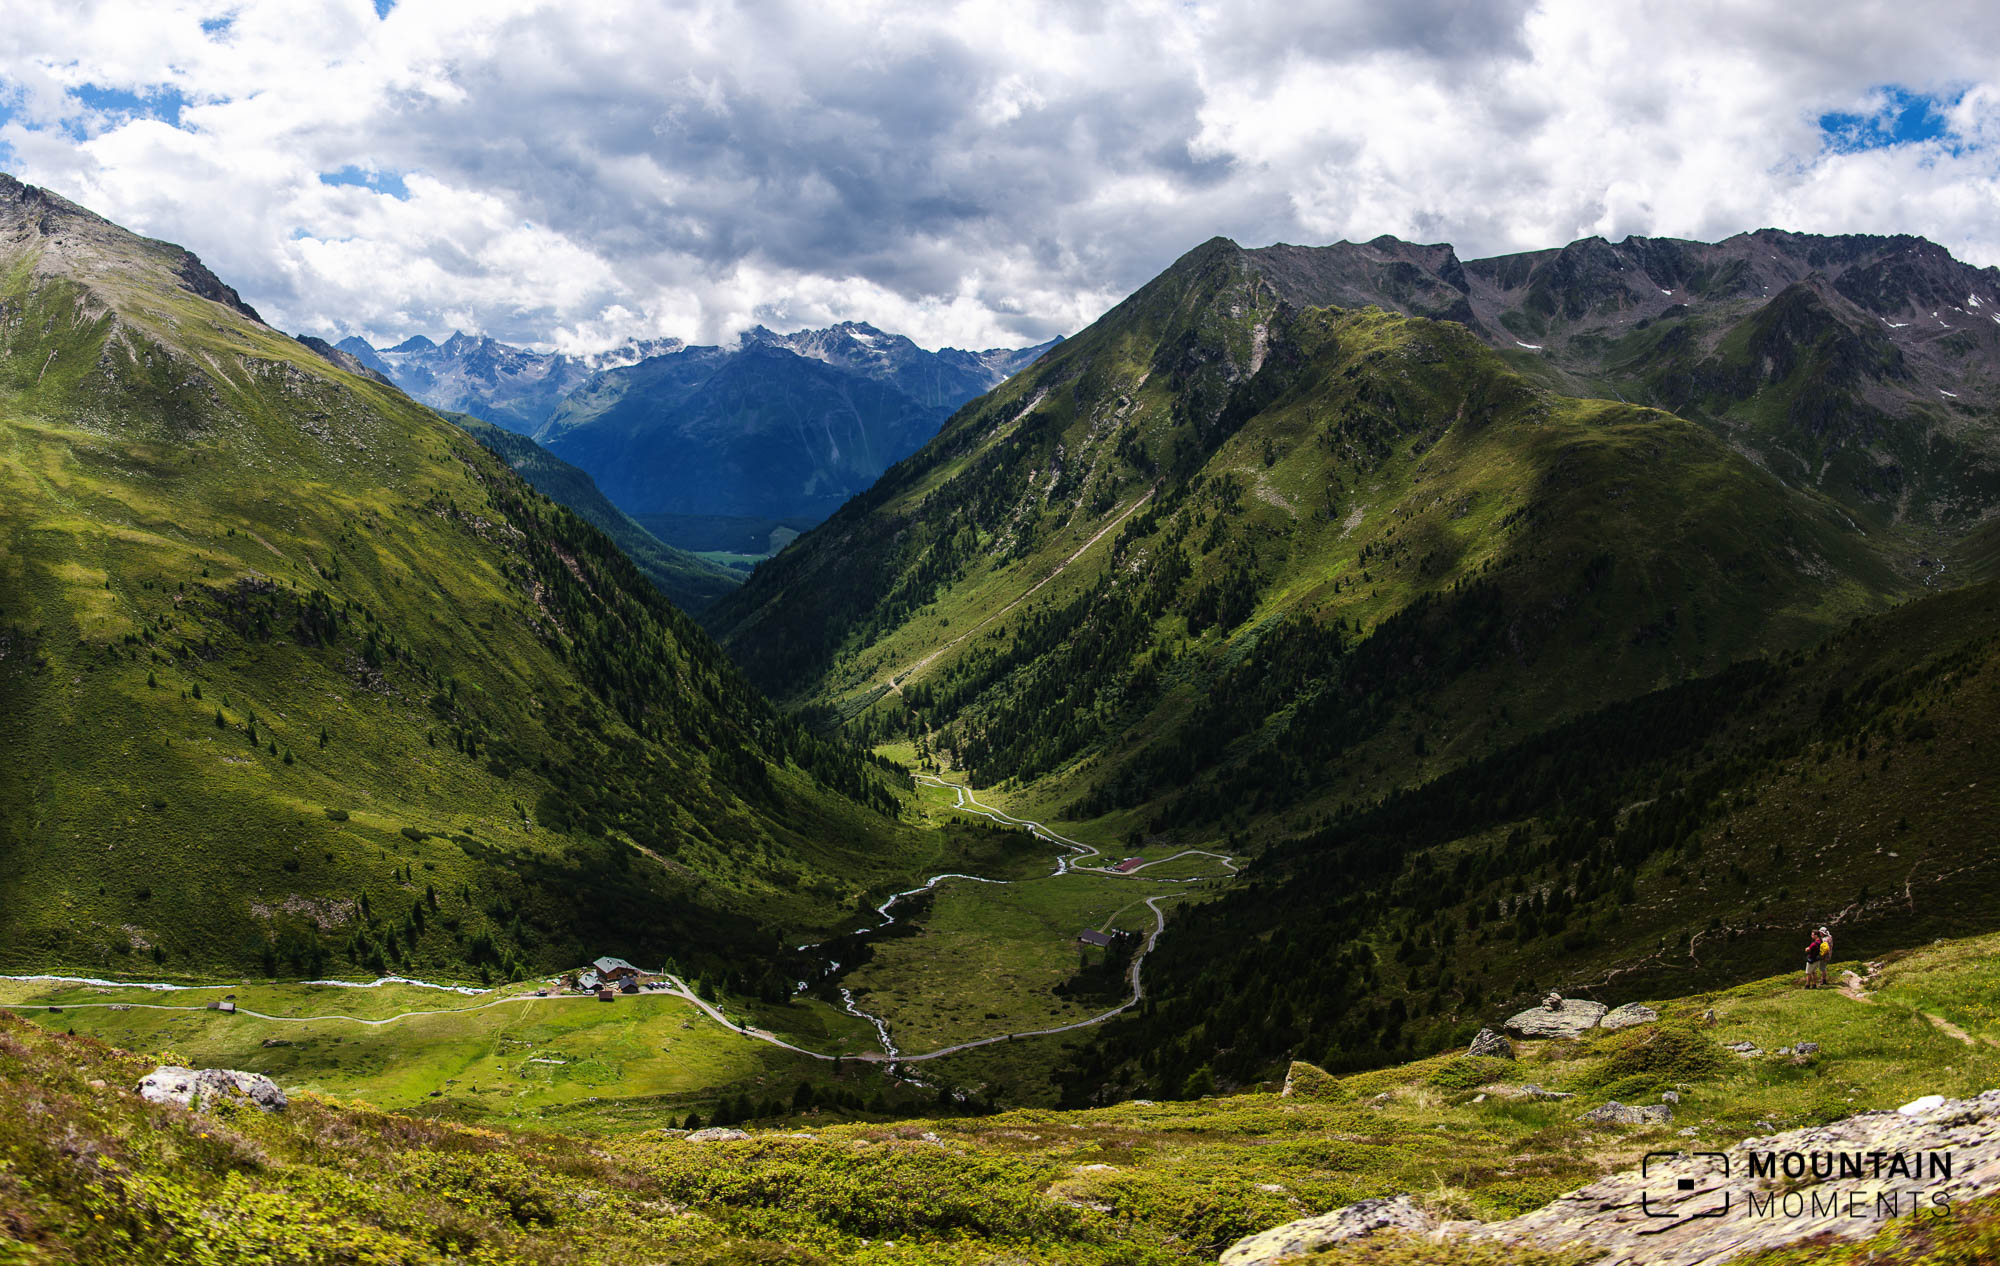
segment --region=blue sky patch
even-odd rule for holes
[[[1832,112],[1821,115],[1818,121],[1826,149],[1843,154],[1936,140],[1948,135],[1944,111],[1957,104],[1962,92],[1948,98],[1912,92],[1898,85],[1886,85],[1876,90],[1883,104],[1871,114]]]
[[[87,108],[125,120],[136,118],[156,119],[178,128],[181,123],[181,111],[188,102],[177,88],[161,85],[149,87],[143,94],[124,89],[112,89],[93,84],[85,84],[71,90],[71,95]]]
[[[397,0],[374,0],[374,9],[379,19],[385,19],[396,4]]]
[[[409,195],[401,173],[369,170],[350,164],[335,171],[318,173],[318,178],[322,184],[337,186],[356,186],[387,194],[399,200],[407,200]]]

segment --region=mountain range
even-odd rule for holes
[[[1365,306],[1462,323],[1532,380],[1567,394],[1623,399],[1668,410],[1703,423],[1787,484],[1819,490],[1878,525],[1930,525],[1950,531],[1989,516],[1999,494],[1993,428],[1982,425],[2000,391],[2000,269],[1963,265],[1937,244],[1913,236],[1815,236],[1764,229],[1712,244],[1663,238],[1585,239],[1561,248],[1461,263],[1448,245],[1418,246],[1387,238],[1323,248],[1272,247],[1255,253],[1260,273],[1278,296],[1295,306]]]
[[[1915,238],[1811,237],[1763,231],[1713,245],[1632,239],[1462,264],[1448,247],[1393,242],[1247,250],[1221,238],[1204,244],[1030,369],[958,412],[935,439],[703,615],[754,682],[797,707],[844,720],[848,732],[954,769],[1022,811],[1145,850],[1221,842],[1263,854],[1242,883],[1187,916],[1157,955],[1145,1013],[1107,1025],[1059,1080],[1077,1094],[1167,1093],[1199,1073],[1241,1082],[1295,1050],[1349,1068],[1464,1038],[1483,1004],[1587,980],[1609,996],[1672,976],[1722,980],[1775,953],[1807,922],[1837,920],[1867,953],[1905,943],[1922,928],[1977,926],[2000,857],[1949,827],[1992,812],[1975,767],[1992,726],[1993,542],[2000,498],[1997,278]],[[1931,815],[1952,786],[1973,800]]]
[[[1052,1082],[1073,1103],[1254,1084],[1301,1052],[1338,1071],[1434,1052],[1550,986],[1619,999],[1746,980],[1811,923],[1838,923],[1848,953],[1874,954],[1989,925],[1995,882],[1985,755],[2000,738],[2000,531],[1994,494],[1993,276],[1915,240],[1753,234],[1721,243],[1601,242],[1489,262],[1387,241],[1320,249],[1204,243],[1092,325],[957,409],[939,432],[693,620],[661,596],[676,564],[578,471],[519,434],[422,406],[357,352],[282,336],[187,251],[130,234],[48,192],[0,180],[0,234],[0,966],[168,976],[430,973],[511,978],[571,967],[611,948],[676,967],[803,1040],[882,1033],[848,988],[873,945],[847,935],[829,967],[810,948],[926,875],[1006,870],[1014,921],[982,919],[990,884],[909,903],[869,980],[947,981],[967,1025],[1026,961],[1067,972],[1078,888],[1032,888],[1034,838],[975,824],[963,792],[912,782],[909,764],[949,773],[1016,812],[1171,865],[1186,847],[1226,850],[1245,870],[1174,910],[1135,1005],[1098,1025],[941,1050],[932,1085]],[[856,328],[718,350],[681,348],[593,372],[547,419],[551,439],[637,427],[635,398],[696,386],[714,426],[760,365],[925,407],[1013,363],[914,361],[877,332]],[[969,935],[993,961],[957,971]]]
[[[957,406],[989,389],[1055,344],[1016,350],[931,352],[864,323],[782,334],[756,326],[731,346],[689,346],[676,339],[633,342],[594,357],[543,353],[457,332],[440,345],[420,335],[383,350],[351,336],[336,346],[421,400],[445,411],[474,415],[535,440],[591,476],[610,499],[631,515],[693,517],[681,546],[707,534],[705,520],[728,518],[819,521],[928,439]]]

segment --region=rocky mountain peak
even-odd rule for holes
[[[39,247],[36,271],[44,275],[62,275],[88,286],[134,265],[160,269],[178,289],[223,305],[262,324],[262,316],[188,250],[175,244],[141,237],[52,192],[0,172],[0,247]]]

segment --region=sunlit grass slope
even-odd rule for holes
[[[469,436],[396,392],[339,370],[254,318],[185,251],[132,236],[49,194],[0,179],[0,750],[0,964],[150,974],[248,968],[294,975],[399,970],[483,975],[571,965],[605,952],[756,978],[779,932],[840,924],[866,891],[899,881],[952,848],[948,837],[899,822],[898,775],[777,715],[603,535],[531,490]]]

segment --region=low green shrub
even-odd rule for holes
[[[1452,1090],[1469,1090],[1503,1080],[1515,1073],[1517,1067],[1513,1061],[1492,1057],[1461,1056],[1433,1071],[1426,1079],[1429,1085]]]
[[[1643,1089],[1704,1080],[1729,1067],[1730,1058],[1720,1045],[1691,1023],[1670,1022],[1630,1029],[1605,1044],[1606,1055],[1599,1065],[1584,1077],[1584,1084],[1594,1088],[1627,1082]]]

